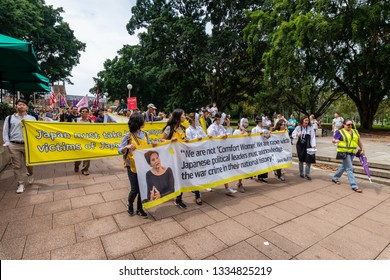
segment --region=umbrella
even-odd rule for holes
[[[11,71],[24,72],[38,72],[41,70],[38,64],[36,56],[31,43],[23,41],[10,37],[0,34],[0,73]]]
[[[50,91],[46,85],[50,81],[39,73],[41,70],[38,64],[37,58],[31,43],[20,40],[0,34],[0,88],[25,91]],[[2,99],[2,92],[1,90],[1,101]]]
[[[367,157],[363,154],[360,153],[360,149],[356,154],[356,157],[358,157],[366,174],[367,175],[370,182],[371,184],[372,180],[371,182],[371,177],[369,168],[367,160]]]
[[[30,82],[19,82],[13,83],[5,81],[3,81],[0,87],[8,90],[17,91],[37,92],[50,92],[51,90],[50,86],[44,83]]]
[[[21,82],[31,82],[42,83],[46,83],[48,84],[50,82],[48,78],[36,72],[18,72],[12,71],[10,72],[6,72],[2,73],[1,77],[0,77],[2,82],[6,81],[11,83],[16,82],[14,83]]]

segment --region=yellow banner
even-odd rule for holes
[[[137,169],[137,174],[143,207],[148,208],[158,205],[177,196],[181,193],[215,187],[240,179],[246,178],[278,169],[287,168],[292,165],[292,148],[291,141],[287,132],[276,132],[269,135],[258,135],[260,134],[230,136],[226,139],[217,138],[198,140],[193,140],[189,142],[166,142],[155,147],[147,147],[138,149],[133,152]]]
[[[26,165],[32,165],[49,164],[74,161],[95,159],[107,157],[118,156],[118,147],[123,137],[129,131],[127,123],[69,123],[33,121],[23,121],[23,130],[25,142],[26,154]],[[152,123],[146,123],[144,130],[148,133],[150,140],[159,142],[162,135],[162,130],[165,126],[167,122],[154,122]]]

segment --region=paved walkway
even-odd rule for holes
[[[73,163],[36,166],[36,182],[22,194],[15,194],[16,186],[10,166],[0,174],[0,259],[366,259],[390,259],[390,187],[384,186],[359,179],[359,186],[365,191],[361,194],[351,191],[345,177],[340,186],[332,184],[329,171],[312,170],[312,182],[299,178],[296,165],[284,171],[287,183],[279,183],[271,173],[268,185],[254,180],[243,180],[247,191],[231,197],[225,195],[222,186],[211,192],[203,192],[204,205],[195,205],[193,193],[186,193],[183,197],[189,208],[181,210],[169,202],[149,210],[150,218],[145,220],[138,216],[129,217],[126,211],[129,183],[120,157],[91,161],[91,176],[84,176],[73,172]],[[377,158],[383,160],[381,152],[389,147],[384,142],[382,146],[377,145]],[[371,160],[375,158],[371,146],[366,144],[366,148]],[[326,146],[326,138],[318,138]]]

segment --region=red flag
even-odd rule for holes
[[[94,101],[93,106],[97,108],[99,103],[99,88],[97,84],[96,86],[96,97]]]

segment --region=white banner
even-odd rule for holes
[[[273,133],[268,138],[257,134],[249,136],[230,136],[226,139],[217,138],[198,140],[187,142],[170,142],[166,144],[161,144],[154,148],[140,149],[133,151],[136,165],[141,197],[145,208],[152,207],[168,200],[184,192],[211,188],[240,179],[246,178],[274,170],[288,167],[292,165],[292,153],[291,142],[287,132]]]

